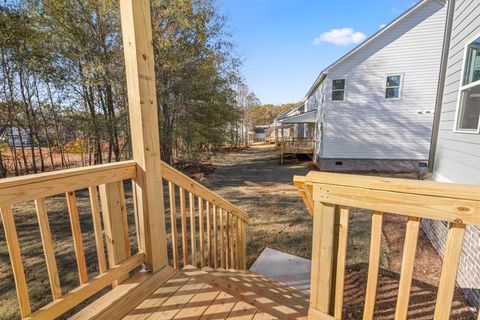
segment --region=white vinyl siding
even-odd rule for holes
[[[462,71],[464,65],[465,47],[472,39],[480,34],[480,0],[457,0],[451,40],[442,109],[439,128],[434,171],[434,178],[439,177],[443,177],[450,181],[458,183],[471,183],[480,184],[480,134],[467,134],[459,132],[455,132],[455,121],[459,95],[459,88],[461,87],[463,78]]]
[[[316,151],[320,158],[416,160],[427,160],[428,158],[439,73],[447,7],[436,1],[429,1],[415,12],[366,46],[332,68],[329,72],[325,82],[327,92],[331,92],[333,79],[347,79],[347,100],[331,102],[331,94],[327,95],[324,108],[321,112],[323,123],[322,144]],[[402,75],[401,99],[385,99],[386,75]]]

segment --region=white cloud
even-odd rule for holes
[[[386,25],[387,24],[380,24],[379,27],[379,29],[383,29]]]
[[[323,43],[323,42],[332,43],[336,45],[344,45],[342,46],[353,44],[358,44],[366,39],[366,35],[361,32],[356,32],[351,28],[342,28],[340,29],[332,29],[331,31],[325,32],[318,37],[313,40],[313,44],[317,45]]]

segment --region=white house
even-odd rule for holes
[[[441,67],[441,74],[438,90],[438,100],[435,114],[430,163],[433,173],[433,180],[444,182],[451,182],[463,184],[480,184],[480,6],[480,0],[449,0],[449,6],[445,42]],[[464,290],[467,296],[474,306],[478,306],[480,302],[480,229],[474,226],[469,226],[466,230],[457,281]],[[438,221],[424,220],[422,224],[423,229],[431,240],[435,248],[443,255],[448,228],[447,224]]]
[[[445,1],[437,0],[423,0],[321,72],[319,76],[307,94],[304,103],[304,112],[316,110],[316,128],[305,125],[305,137],[315,131],[315,161],[321,170],[348,170],[412,171],[427,166],[435,105],[447,10]]]

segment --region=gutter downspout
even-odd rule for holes
[[[456,0],[449,0],[448,3],[445,31],[441,61],[439,78],[433,123],[431,141],[429,156],[429,165],[428,169],[430,173],[433,173],[434,167],[439,128],[442,108],[443,102],[444,90],[446,79],[446,72],[448,64],[448,58],[449,54],[453,20],[454,17],[455,5]]]

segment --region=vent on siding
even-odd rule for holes
[[[342,166],[343,164],[343,162],[341,161],[336,161],[335,164],[337,166]]]

